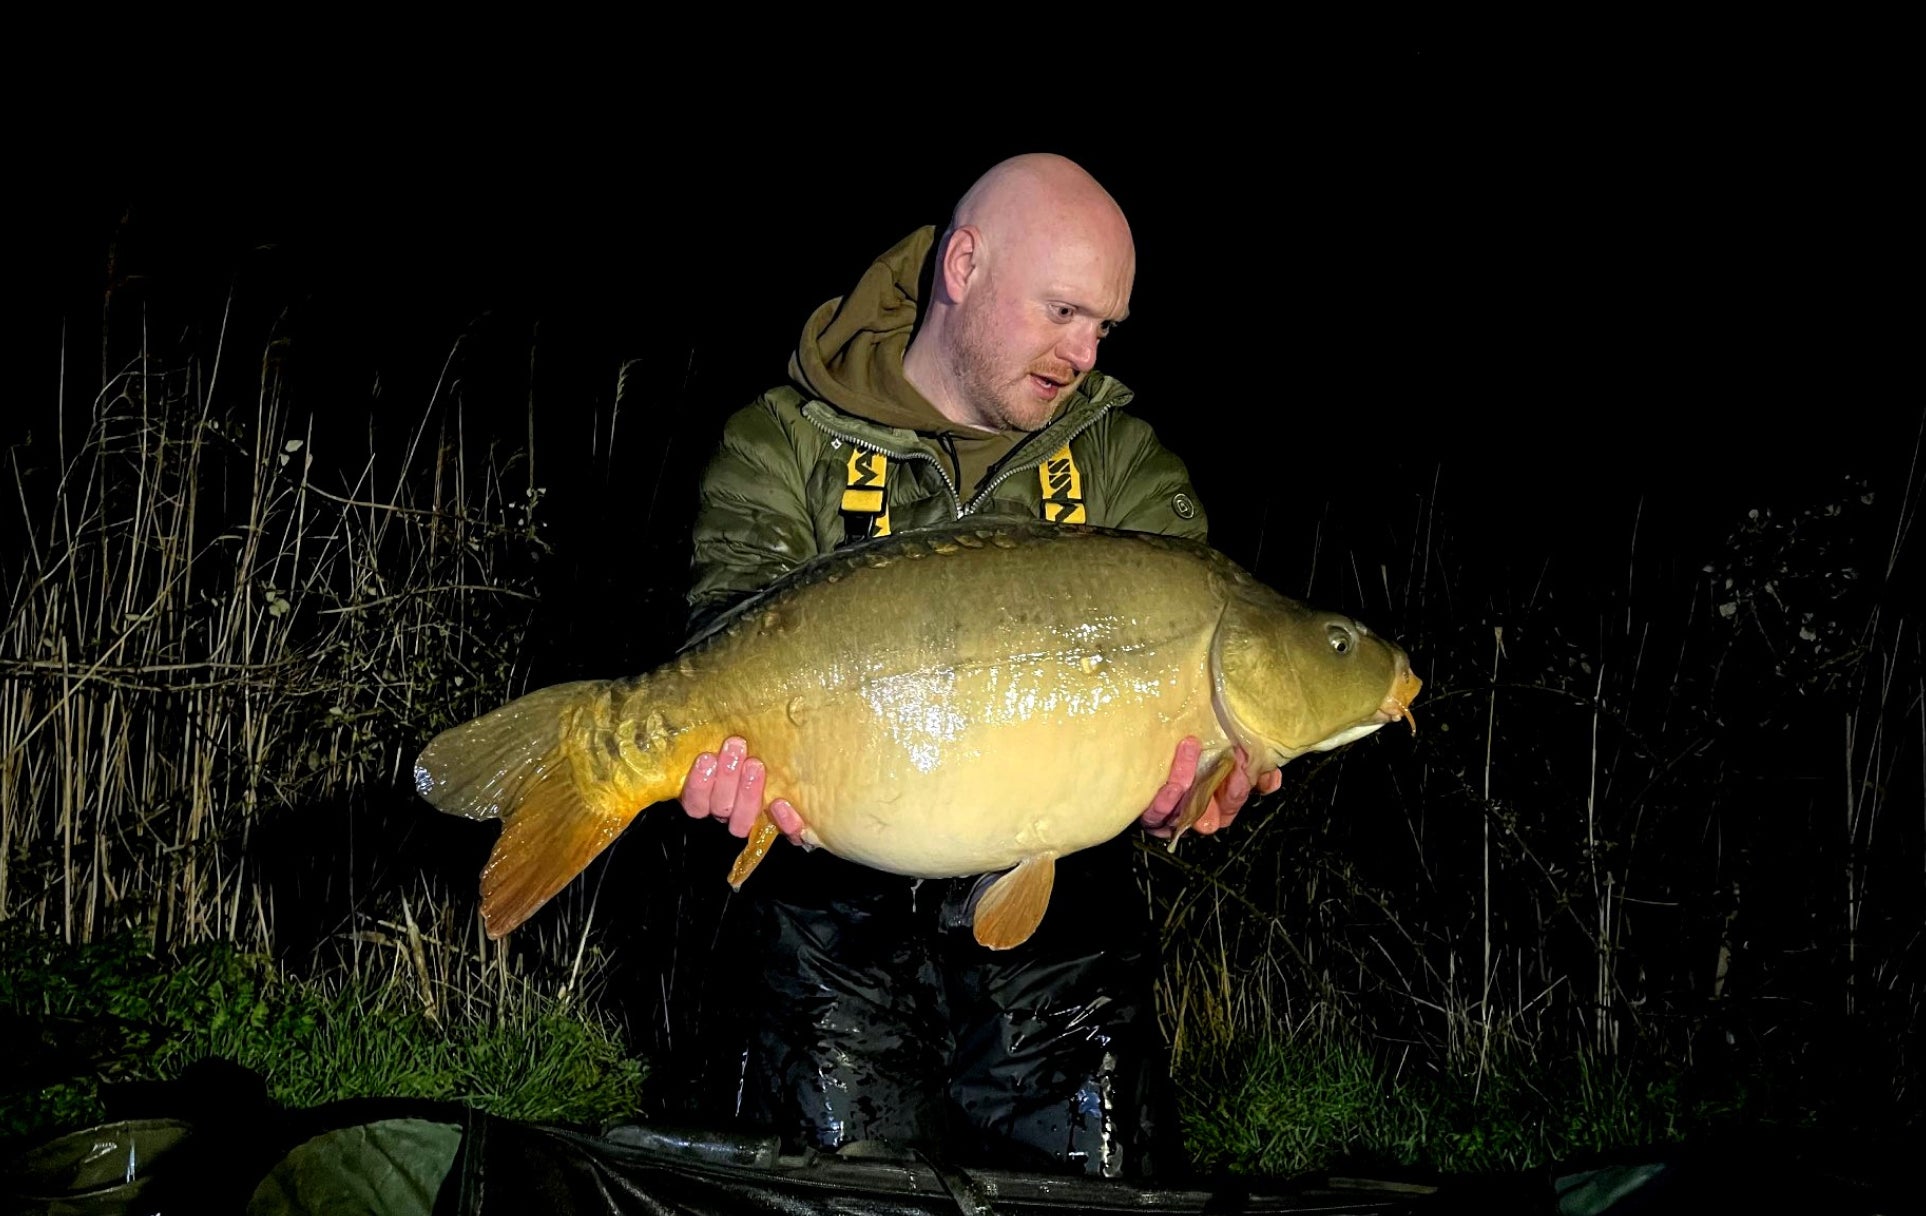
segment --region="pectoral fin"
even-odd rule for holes
[[[1230,775],[1236,762],[1234,751],[1228,749],[1217,758],[1206,772],[1195,780],[1187,796],[1180,815],[1174,825],[1168,848],[1174,851],[1178,841],[1205,813],[1213,797]]]
[[[781,832],[765,810],[758,815],[745,842],[728,875],[728,881],[733,889],[740,890],[742,884],[764,858]]]
[[[994,950],[1008,949],[1021,944],[1032,936],[1046,912],[1054,882],[1054,855],[1045,854],[1023,861],[989,886],[977,901],[973,922],[974,935],[979,944]]]

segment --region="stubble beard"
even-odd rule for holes
[[[1035,431],[1043,426],[1054,414],[1063,397],[1074,385],[1064,385],[1055,401],[1036,400],[1029,385],[1027,368],[1011,382],[999,383],[994,341],[977,315],[966,311],[958,320],[952,363],[953,374],[959,393],[978,418],[1001,430]]]

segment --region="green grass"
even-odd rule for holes
[[[342,1098],[377,1096],[454,1100],[511,1119],[591,1125],[634,1114],[646,1072],[605,1021],[588,1011],[530,992],[508,1014],[488,1018],[425,1013],[406,980],[372,978],[378,967],[310,981],[294,978],[264,957],[243,954],[226,944],[207,944],[156,956],[133,934],[72,948],[16,931],[0,934],[0,1016],[19,1051],[0,1079],[0,1140],[19,1140],[101,1120],[103,1084],[170,1080],[197,1060],[222,1057],[261,1074],[274,1101],[302,1109]]]
[[[1368,1050],[1342,1041],[1302,1042],[1268,1039],[1193,1056],[1181,1071],[1186,1146],[1200,1168],[1240,1173],[1284,1175],[1344,1168],[1424,1169],[1449,1174],[1518,1172],[1592,1153],[1681,1141],[1690,1132],[1710,1128],[1718,1112],[1703,1100],[1687,1097],[1681,1078],[1580,1055],[1553,1065],[1526,1060],[1503,1061],[1483,1074],[1399,1073]]]

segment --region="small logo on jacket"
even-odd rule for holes
[[[1196,506],[1190,497],[1185,493],[1179,492],[1173,496],[1171,503],[1172,509],[1181,519],[1188,520],[1194,518],[1197,512]]]

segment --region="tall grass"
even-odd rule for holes
[[[1160,1005],[1180,1073],[1204,1108],[1268,1075],[1249,1061],[1344,1059],[1344,1068],[1270,1070],[1272,1083],[1303,1092],[1266,1100],[1279,1111],[1343,1098],[1359,1085],[1356,1048],[1369,1053],[1382,1113],[1414,1085],[1463,1084],[1460,1118],[1494,1133],[1515,1118],[1519,1079],[1591,1076],[1621,1095],[1672,1084],[1671,1113],[1625,1123],[1623,1104],[1595,1113],[1622,1142],[1682,1135],[1715,1117],[1789,1123],[1815,1117],[1873,1132],[1918,1125],[1926,910],[1925,670],[1908,548],[1923,482],[1917,455],[1886,483],[1852,478],[1811,497],[1734,506],[1723,542],[1697,553],[1641,550],[1634,515],[1620,562],[1588,553],[1523,588],[1481,584],[1436,559],[1447,525],[1431,502],[1406,534],[1417,600],[1349,572],[1350,609],[1404,642],[1427,682],[1416,740],[1389,730],[1324,760],[1296,762],[1273,809],[1151,874],[1164,912],[1168,960]],[[1466,1161],[1454,1129],[1434,1120],[1423,1145],[1377,1135],[1375,1152],[1406,1161]],[[1541,1154],[1605,1146],[1592,1130],[1511,1137]],[[1277,1167],[1279,1137],[1258,1129],[1241,1163]],[[1531,1115],[1542,1124],[1584,1110],[1561,1082],[1568,1106]],[[1291,1161],[1303,1169],[1342,1150],[1343,1138]],[[1223,1161],[1226,1149],[1205,1139],[1195,1149]]]
[[[0,652],[0,926],[12,953],[0,1012],[39,1026],[72,1075],[34,1097],[2,1093],[13,1135],[51,1119],[99,1116],[98,1082],[163,1078],[212,1053],[261,1071],[273,1097],[296,1106],[365,1093],[458,1098],[517,1118],[607,1118],[633,1110],[642,1070],[594,1004],[602,956],[573,925],[522,934],[516,948],[486,940],[475,915],[472,862],[451,879],[411,855],[382,890],[353,890],[396,846],[380,833],[436,817],[413,798],[410,761],[425,738],[518,692],[543,542],[527,450],[466,433],[455,349],[416,415],[396,421],[370,401],[294,404],[278,338],[238,380],[221,333],[208,348],[139,353],[85,403],[62,402],[56,427],[7,452],[17,485]]]
[[[278,912],[243,846],[265,812],[314,810],[405,779],[407,760],[423,735],[504,698],[531,598],[527,560],[541,546],[532,515],[540,491],[508,482],[516,463],[463,436],[460,408],[439,389],[398,451],[377,452],[371,426],[358,452],[290,407],[272,346],[245,395],[228,390],[223,354],[143,355],[109,380],[84,412],[84,430],[12,451],[23,562],[9,574],[0,646],[0,915],[81,942],[126,923],[149,922],[159,944],[219,940],[268,947]]]

